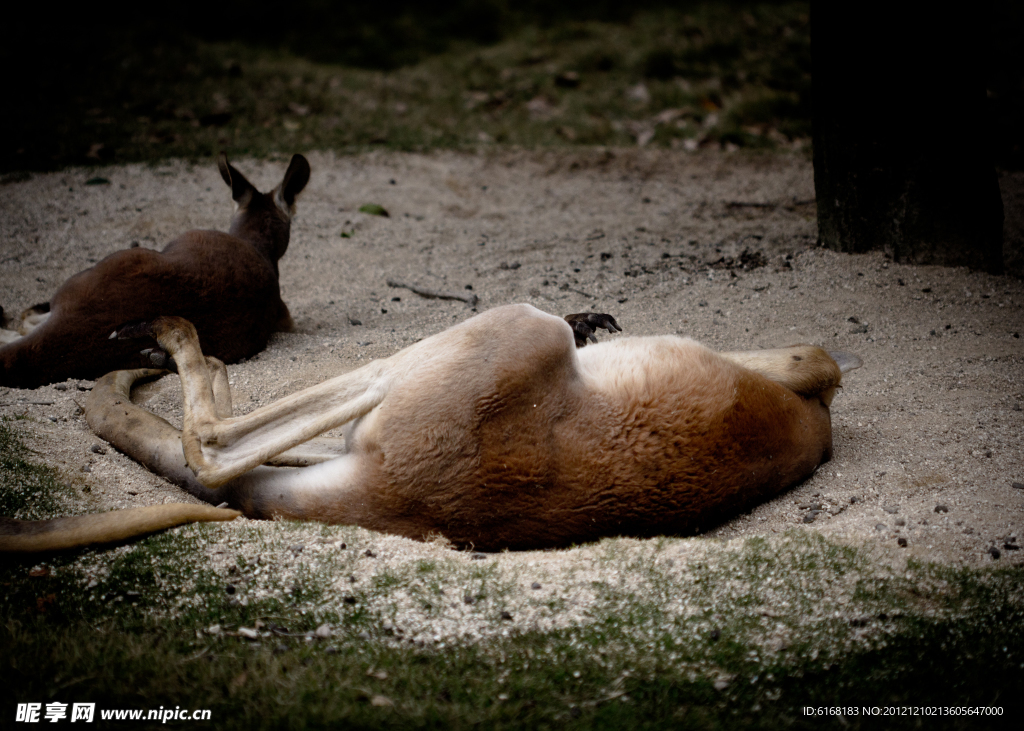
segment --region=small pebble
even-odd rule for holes
[[[934,509],[934,513],[948,513],[948,506],[941,504],[937,504]]]
[[[1024,490],[1024,483],[1020,482],[1012,482],[1012,488],[1017,489]]]
[[[297,554],[303,551],[305,547],[304,544],[295,544],[290,547],[291,551]]]
[[[229,595],[234,595],[236,592],[236,588],[235,586],[231,584],[227,584],[225,588],[226,593]]]
[[[464,603],[468,605],[474,604],[476,600],[472,595],[466,594],[463,598]]]
[[[364,556],[372,558],[377,556],[376,555],[372,550],[367,549],[364,554]]]
[[[511,613],[507,611],[503,611],[499,614],[502,620],[510,621],[514,618],[513,617]]]
[[[538,590],[542,588],[542,585],[538,582],[533,582],[531,585],[531,589],[534,590]]]
[[[102,446],[98,444],[94,444],[90,446],[89,451],[96,454],[106,454],[106,450]]]
[[[892,506],[883,506],[883,510],[888,513],[890,514],[894,514],[898,512],[898,507]]]
[[[901,547],[906,547],[908,542],[906,538],[904,537],[899,537],[897,540],[898,545]]]
[[[895,521],[895,525],[901,527],[906,525],[905,520],[903,519],[898,519]]]
[[[993,560],[996,560],[1000,558],[1001,554],[999,550],[994,546],[990,546],[987,552],[992,556]]]

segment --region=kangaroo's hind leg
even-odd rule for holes
[[[387,385],[385,362],[375,362],[349,373],[292,395],[244,416],[224,417],[218,414],[215,385],[220,368],[211,368],[201,351],[194,327],[184,319],[176,317],[161,317],[148,324],[130,326],[134,335],[151,334],[175,362],[182,384],[184,400],[184,422],[182,445],[186,459],[204,486],[216,487],[327,431],[366,414],[383,400]]]
[[[219,503],[217,493],[201,484],[188,465],[182,450],[181,433],[164,419],[132,403],[130,396],[132,386],[139,380],[162,376],[166,372],[152,369],[114,371],[99,379],[85,400],[85,416],[90,427],[94,433],[156,474],[183,488],[191,494],[207,502]]]
[[[93,432],[156,474],[162,476],[203,501],[214,504],[225,503],[252,518],[278,517],[321,520],[329,522],[352,522],[355,514],[345,508],[344,494],[359,483],[361,458],[323,451],[314,458],[305,453],[281,455],[282,462],[297,464],[329,463],[300,469],[259,467],[216,489],[206,487],[199,481],[186,461],[182,448],[181,432],[160,417],[133,403],[130,398],[131,387],[139,380],[163,375],[163,371],[141,369],[114,372],[100,378],[85,402],[86,418]]]

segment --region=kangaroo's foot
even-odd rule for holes
[[[109,339],[125,340],[146,338],[151,339],[157,339],[153,327],[153,322],[147,321],[133,321],[120,326],[110,334]],[[159,347],[141,349],[142,363],[144,367],[164,369],[172,372],[177,373],[177,366],[170,354]]]
[[[595,331],[602,328],[611,333],[623,331],[612,315],[599,313],[579,313],[565,316],[565,321],[569,324],[573,331],[576,347],[580,348],[585,346],[588,339],[596,343]]]
[[[28,335],[36,328],[44,323],[51,316],[50,302],[43,302],[35,305],[27,309],[21,314],[20,323],[17,330],[22,336]]]

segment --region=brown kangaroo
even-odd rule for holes
[[[805,345],[775,350],[716,354],[690,339],[671,336],[621,339],[577,350],[597,328],[620,329],[609,315],[581,314],[562,320],[523,304],[492,309],[401,351],[239,417],[233,416],[226,369],[222,361],[202,355],[194,327],[179,317],[162,317],[142,327],[175,362],[184,392],[184,430],[179,432],[164,420],[130,402],[132,382],[161,372],[148,369],[110,373],[98,382],[85,405],[90,428],[120,450],[209,503],[224,503],[253,518],[283,518],[351,524],[419,539],[441,534],[457,545],[486,550],[554,547],[614,535],[687,534],[748,508],[809,477],[832,453],[830,405],[844,372],[862,365],[858,357]],[[345,426],[344,439],[319,438],[319,434]],[[0,548],[14,551],[12,539],[0,540]],[[236,514],[225,510],[214,518],[229,518]]]
[[[170,243],[161,253],[141,247],[119,251],[67,280],[47,304],[28,309],[22,319],[20,338],[7,330],[9,344],[0,347],[0,386],[30,388],[71,378],[93,379],[115,369],[139,365],[138,344],[109,338],[114,329],[131,320],[151,320],[161,315],[177,315],[192,321],[206,350],[227,363],[252,356],[264,348],[272,332],[294,327],[287,308],[280,296],[277,262],[287,249],[295,199],[309,181],[310,167],[303,155],[294,155],[281,184],[263,195],[220,154],[219,171],[232,192],[237,209],[228,232],[191,230]]]

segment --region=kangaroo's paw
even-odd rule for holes
[[[174,373],[178,372],[176,364],[171,356],[165,351],[160,348],[148,348],[139,352],[143,358],[146,367],[164,369]]]
[[[568,315],[564,318],[573,330],[576,347],[580,348],[585,346],[588,339],[593,342],[597,342],[595,331],[602,328],[611,333],[622,330],[612,315],[600,313],[579,313]]]

